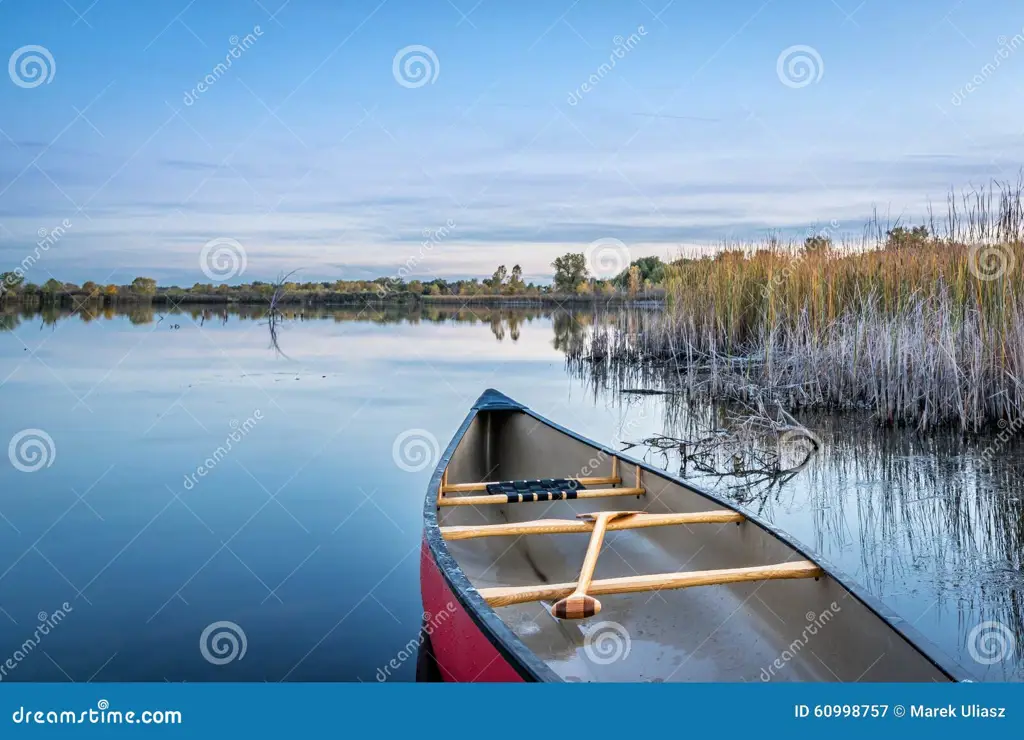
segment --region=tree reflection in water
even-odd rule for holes
[[[939,431],[923,436],[907,430],[884,429],[854,412],[843,414],[800,413],[798,420],[820,438],[823,446],[797,475],[752,485],[749,478],[701,473],[690,465],[681,471],[679,449],[647,450],[649,461],[705,487],[776,524],[832,562],[937,642],[948,653],[989,680],[1024,680],[1024,576],[1024,445],[1014,436],[994,456],[981,454],[992,439]],[[478,324],[486,340],[513,343],[530,330],[550,337],[551,346],[564,355],[568,376],[596,402],[631,414],[642,404],[664,435],[686,439],[727,427],[736,409],[700,399],[688,392],[687,372],[640,361],[613,364],[582,361],[584,352],[602,350],[587,340],[614,323],[642,343],[648,325],[658,317],[655,310],[635,310],[612,314],[565,308],[495,309],[477,306],[368,306],[361,308],[315,308],[282,305],[268,315],[267,306],[218,305],[214,306],[110,308],[92,304],[72,310],[49,307],[41,312],[10,307],[0,310],[0,331],[13,331],[26,321],[41,321],[40,328],[52,330],[76,314],[83,323],[123,314],[134,326],[158,322],[203,327],[207,322],[256,321],[267,323],[272,350],[283,355],[280,328],[288,321],[326,320],[380,324]],[[1013,652],[1007,659],[986,666],[971,659],[969,641],[983,622],[1005,624]],[[678,393],[639,397],[624,390],[672,386]],[[723,450],[717,464],[727,473],[733,451]],[[627,454],[646,456],[639,447]]]

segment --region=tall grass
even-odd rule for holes
[[[1024,196],[1021,186],[998,186],[950,200],[944,224],[910,228],[870,223],[861,242],[836,245],[825,233],[812,236],[803,244],[785,244],[774,238],[762,244],[725,247],[712,258],[676,261],[668,270],[666,316],[619,319],[612,328],[594,333],[588,355],[590,363],[644,363],[662,366],[683,385],[726,399],[772,398],[791,408],[868,408],[882,423],[912,424],[922,428],[951,423],[973,432],[988,424],[1024,418]]]

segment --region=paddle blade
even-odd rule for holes
[[[560,619],[581,619],[593,616],[601,611],[601,603],[596,599],[587,595],[572,595],[560,600],[551,607],[551,615]]]

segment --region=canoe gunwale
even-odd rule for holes
[[[496,410],[515,410],[528,411],[525,407],[495,391],[488,390],[476,402],[442,454],[428,484],[424,507],[424,538],[437,567],[452,593],[479,629],[506,661],[525,681],[558,683],[564,680],[521,641],[479,594],[450,552],[441,534],[438,519],[438,497],[447,466],[470,426],[481,411]]]
[[[441,456],[427,487],[424,508],[424,537],[438,569],[461,605],[502,656],[526,681],[563,682],[562,678],[522,642],[478,592],[449,551],[438,522],[438,495],[447,466],[470,426],[481,411],[503,410],[518,411],[575,440],[686,489],[715,504],[742,515],[746,521],[760,528],[821,568],[825,575],[836,582],[952,681],[976,681],[979,677],[948,655],[906,620],[896,614],[832,563],[758,515],[744,510],[711,492],[621,452],[589,439],[539,414],[493,389],[487,389],[476,402]]]

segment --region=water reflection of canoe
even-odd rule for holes
[[[488,390],[480,397],[440,460],[427,491],[421,569],[426,634],[443,679],[453,681],[944,681],[968,678],[966,671],[830,567],[763,521],[732,508],[727,502],[556,425],[496,391]],[[597,562],[590,584],[585,571]]]

